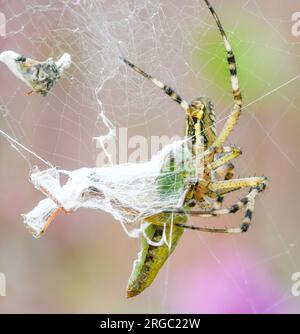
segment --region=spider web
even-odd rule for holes
[[[262,1],[212,1],[228,34],[236,55],[245,108],[241,119],[229,141],[243,148],[243,156],[235,164],[237,176],[267,175],[271,181],[268,190],[258,198],[252,227],[248,234],[240,236],[219,236],[188,232],[151,288],[131,303],[120,300],[137,250],[137,242],[127,239],[110,217],[101,212],[93,213],[86,211],[66,217],[60,217],[59,222],[72,221],[72,225],[60,223],[51,227],[46,239],[35,244],[20,231],[20,213],[28,211],[41,198],[28,183],[28,172],[34,165],[43,163],[24,150],[18,149],[26,159],[24,163],[5,141],[1,140],[1,182],[5,195],[0,201],[5,233],[1,233],[2,253],[0,257],[0,270],[7,273],[13,287],[19,286],[10,302],[5,300],[0,310],[22,312],[31,292],[30,311],[109,312],[299,312],[300,299],[291,295],[292,273],[300,271],[300,232],[297,201],[300,181],[299,140],[299,39],[291,34],[291,15],[297,10],[296,1],[289,1],[283,10],[278,0],[268,4]],[[38,60],[57,58],[67,51],[72,57],[72,65],[46,98],[35,95],[26,96],[27,88],[1,64],[1,129],[54,166],[68,170],[99,165],[105,158],[103,146],[110,152],[113,164],[126,162],[135,156],[136,144],[145,145],[137,160],[146,161],[158,150],[158,138],[182,137],[184,130],[184,115],[181,109],[147,81],[123,65],[119,57],[124,56],[154,76],[168,84],[187,100],[199,96],[210,96],[214,101],[219,129],[229,113],[232,101],[223,44],[214,22],[202,1],[96,1],[15,0],[0,2],[0,11],[6,15],[6,39],[0,38],[1,51],[12,50]],[[237,226],[241,220],[240,214],[211,220],[198,220],[192,224],[216,226]],[[37,281],[45,282],[57,293],[42,293],[36,286]],[[49,269],[42,273],[34,269],[46,262]],[[49,301],[49,305],[39,310],[40,298]],[[233,202],[239,195],[233,194],[225,204]],[[25,260],[21,266],[16,265],[21,257]],[[60,254],[64,254],[64,260],[58,261]],[[22,279],[33,283],[21,283]],[[99,260],[99,269],[94,268]]]

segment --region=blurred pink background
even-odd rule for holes
[[[265,175],[271,180],[268,189],[258,199],[251,229],[244,235],[224,236],[186,231],[178,247],[151,287],[138,297],[129,300],[125,299],[125,287],[139,248],[138,240],[128,238],[119,224],[109,215],[99,211],[80,210],[68,217],[60,215],[40,239],[35,240],[25,228],[20,215],[31,210],[43,196],[29,182],[29,169],[39,162],[26,154],[29,164],[2,137],[0,141],[1,162],[0,167],[1,192],[0,211],[0,272],[6,273],[7,297],[0,297],[0,312],[131,313],[189,313],[274,313],[285,312],[300,313],[300,298],[292,295],[292,273],[300,271],[300,230],[299,217],[300,157],[299,152],[300,130],[300,38],[292,34],[292,14],[300,10],[298,0],[288,0],[283,7],[281,1],[236,1],[212,0],[230,39],[236,55],[245,108],[241,120],[228,141],[243,148],[243,155],[235,163],[237,176]],[[170,85],[188,100],[200,96],[209,96],[214,100],[217,118],[222,120],[229,113],[232,101],[223,44],[212,18],[203,1],[190,0],[178,1],[113,1],[0,0],[0,11],[6,15],[6,38],[0,37],[0,51],[12,50],[42,61],[50,56],[57,58],[64,52],[69,52],[74,60],[71,67],[46,99],[36,95],[26,96],[28,88],[10,73],[5,64],[0,64],[0,121],[2,129],[47,160],[63,169],[74,169],[84,166],[93,167],[100,152],[92,138],[106,133],[106,129],[96,115],[103,111],[116,127],[128,128],[128,136],[141,135],[150,140],[152,136],[184,135],[184,116],[181,109],[148,82],[123,66],[118,58],[121,53],[156,77]],[[240,223],[241,214],[215,219],[198,219],[194,224],[214,226],[235,226]],[[234,194],[227,203],[236,200],[238,195]],[[103,103],[100,107],[96,97]]]

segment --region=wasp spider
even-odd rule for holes
[[[198,227],[190,225],[177,223],[176,226],[194,229],[205,232],[236,233],[248,231],[251,221],[254,209],[255,200],[258,194],[266,188],[267,183],[267,179],[263,177],[233,178],[234,171],[234,167],[231,161],[242,153],[239,148],[228,146],[224,146],[224,143],[236,124],[242,110],[242,98],[237,75],[237,68],[234,54],[222,25],[217,15],[209,1],[205,1],[217,25],[222,36],[226,51],[234,102],[231,112],[221,132],[217,136],[216,127],[216,119],[213,104],[211,100],[203,97],[197,98],[188,103],[171,88],[148,74],[126,59],[122,58],[125,64],[149,80],[161,89],[185,110],[186,118],[186,129],[185,133],[186,137],[191,138],[193,147],[192,151],[194,155],[201,154],[200,147],[204,147],[205,156],[204,161],[204,170],[203,177],[195,184],[191,185],[182,210],[175,213],[186,213],[205,217],[214,216],[218,216],[237,212],[241,209],[245,208],[244,217],[240,226],[231,228],[218,228]],[[227,208],[220,208],[225,194],[245,188],[249,188],[249,193],[234,204]],[[155,224],[157,220],[150,217],[146,220]]]

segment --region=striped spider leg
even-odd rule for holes
[[[235,57],[231,46],[228,39],[225,31],[220,21],[218,16],[212,6],[208,0],[204,0],[208,7],[218,27],[224,43],[227,55],[227,60],[229,67],[231,83],[234,100],[234,104],[231,112],[221,132],[218,136],[213,145],[216,147],[221,146],[226,140],[229,134],[230,134],[238,120],[241,113],[242,107],[242,97],[239,85],[237,73],[237,69]]]

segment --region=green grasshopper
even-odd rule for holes
[[[134,263],[134,267],[127,286],[127,297],[133,297],[139,294],[152,284],[159,271],[176,247],[186,228],[205,232],[232,233],[246,232],[249,228],[254,208],[255,197],[265,189],[267,181],[265,177],[253,177],[237,179],[233,179],[234,166],[230,161],[241,154],[240,149],[222,145],[234,127],[240,115],[242,106],[242,96],[239,88],[235,58],[231,47],[225,32],[217,15],[209,2],[204,0],[210,11],[217,25],[223,39],[226,50],[234,101],[232,110],[219,136],[216,131],[216,119],[212,101],[208,98],[200,97],[188,103],[184,100],[171,88],[148,74],[127,60],[123,58],[124,63],[159,87],[185,110],[186,118],[185,136],[192,141],[192,153],[195,159],[202,154],[202,162],[203,170],[199,176],[197,182],[189,186],[182,209],[176,211],[168,210],[147,218],[145,222],[150,224],[145,231],[147,237],[141,236],[141,250],[137,259]],[[227,228],[219,228],[197,227],[187,224],[190,215],[198,215],[204,217],[234,213],[245,207],[245,213],[242,223],[239,227]],[[165,196],[172,196],[172,189],[182,186],[188,173],[184,168],[174,174],[170,173],[167,180],[164,174],[166,166],[162,166],[162,174],[157,181],[158,194]],[[221,210],[223,195],[244,188],[250,189],[248,194],[230,207]],[[158,246],[151,244],[158,242],[165,234],[169,236],[169,242]],[[168,161],[171,172],[176,170],[171,157]],[[195,211],[196,206],[199,210]]]
[[[137,260],[134,262],[134,269],[128,283],[127,292],[127,297],[132,297],[140,293],[151,284],[160,269],[168,257],[173,252],[185,229],[179,225],[187,222],[187,215],[185,212],[179,213],[163,213],[144,219],[151,224],[145,230],[147,238],[143,235],[141,238],[142,249]],[[162,198],[170,196],[179,190],[183,193],[186,186],[186,181],[187,177],[192,178],[195,171],[193,168],[187,168],[186,163],[186,159],[182,155],[182,164],[177,165],[172,151],[166,160],[161,170],[161,174],[158,178],[157,182],[158,188],[158,196]],[[149,244],[149,240],[154,243],[159,243],[164,236],[169,236],[170,240],[162,245],[158,246]]]

